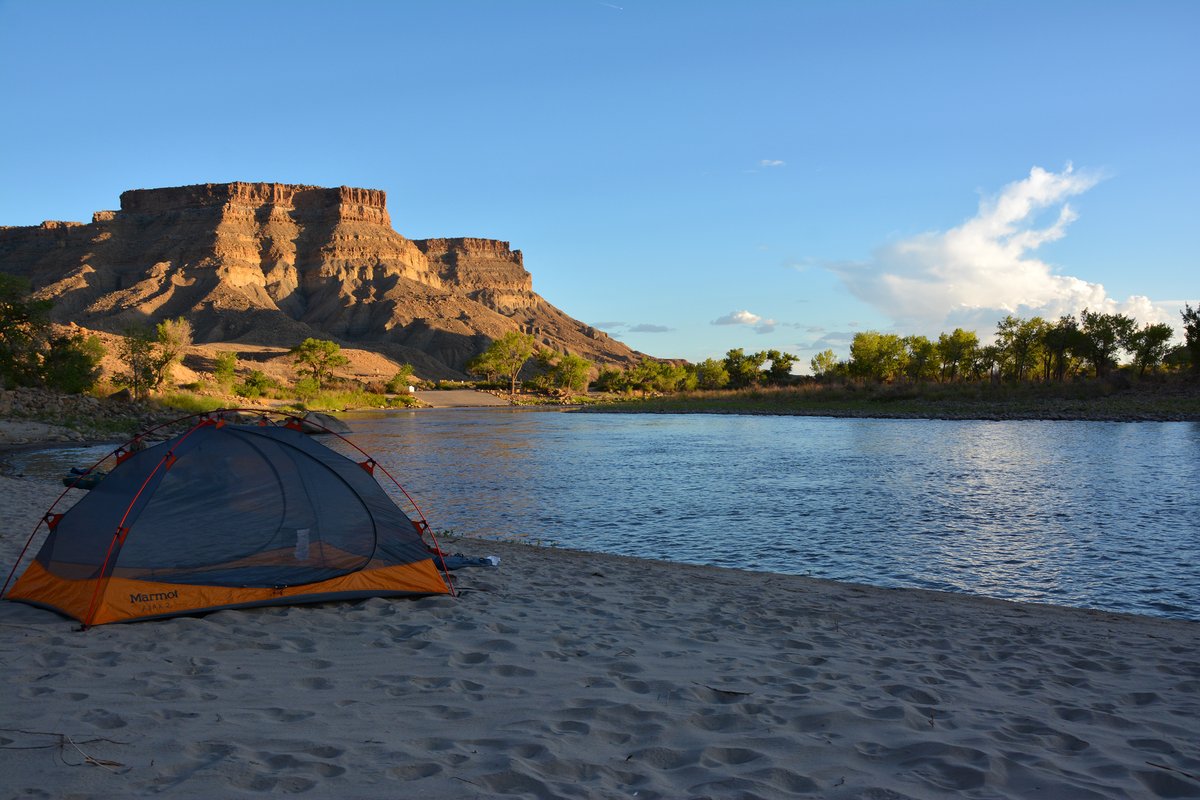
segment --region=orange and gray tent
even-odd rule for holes
[[[355,462],[299,431],[298,419],[290,418],[287,425],[229,423],[219,415],[202,417],[190,430],[162,443],[134,452],[118,450],[119,464],[64,514],[47,513],[48,536],[6,598],[52,609],[90,625],[174,616],[212,610],[371,597],[454,593],[433,559],[438,547],[427,547],[422,537],[429,527],[416,508],[416,520],[395,503],[373,475],[375,461]]]

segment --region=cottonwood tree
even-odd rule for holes
[[[951,333],[942,333],[939,337],[937,344],[937,350],[941,363],[942,380],[955,381],[960,373],[969,369],[970,364],[974,361],[979,345],[979,339],[975,332],[957,328]]]
[[[668,362],[657,362],[657,366],[652,383],[652,388],[660,392],[667,393],[694,389],[697,385],[693,373],[689,372],[683,364]]]
[[[834,352],[832,349],[826,349],[813,357],[810,361],[810,366],[814,375],[820,378],[825,378],[832,377],[838,370],[840,365]]]
[[[1001,352],[999,347],[993,344],[984,346],[976,349],[970,368],[970,372],[975,379],[980,380],[985,378],[994,379],[998,377],[998,369],[1001,357]]]
[[[1116,364],[1116,355],[1133,330],[1135,321],[1125,315],[1094,312],[1084,309],[1080,316],[1080,331],[1079,344],[1083,358],[1094,368],[1097,379],[1104,377],[1112,366]]]
[[[319,388],[332,378],[333,370],[349,363],[349,359],[340,352],[340,344],[326,340],[320,340],[310,337],[289,351],[293,358],[296,366],[314,380]]]
[[[781,386],[791,380],[791,370],[797,360],[795,355],[770,348],[766,353],[766,359],[771,363],[765,373],[765,378],[768,385]]]
[[[651,391],[656,389],[659,382],[660,369],[659,363],[644,356],[637,365],[625,372],[625,380],[629,389],[641,391],[643,398]]]
[[[193,332],[191,323],[183,317],[164,320],[156,326],[156,352],[153,389],[158,389],[165,382],[171,379],[172,368],[181,361],[185,349],[193,343]]]
[[[553,379],[560,389],[567,391],[582,391],[586,388],[592,367],[591,362],[579,355],[564,352],[555,365],[552,373]]]
[[[742,348],[728,350],[724,360],[724,365],[729,379],[728,384],[730,388],[737,389],[757,385],[760,379],[762,368],[767,360],[767,355],[764,351],[752,354],[746,354]]]
[[[537,353],[537,360],[544,373],[541,380],[564,396],[568,395],[573,391],[580,391],[586,388],[592,365],[586,358],[570,353],[562,353],[544,348]]]
[[[519,373],[535,352],[535,341],[533,336],[515,331],[510,331],[492,342],[486,350],[467,365],[467,369],[471,374],[488,376],[489,380],[496,375],[503,375],[508,378],[510,386],[510,395],[515,396]]]
[[[627,392],[630,388],[624,371],[611,368],[601,368],[595,380],[591,383],[591,387],[595,390],[601,392]]]
[[[155,332],[145,326],[137,325],[126,329],[118,348],[118,357],[123,363],[125,370],[114,377],[116,383],[127,388],[136,400],[145,399],[156,385],[156,377],[158,373],[157,338]]]
[[[96,384],[105,350],[98,337],[76,332],[59,335],[52,335],[49,315],[52,305],[50,301],[34,299],[30,294],[28,280],[0,273],[0,386],[44,386],[61,392],[80,393],[88,391]]]
[[[912,381],[917,382],[937,378],[939,363],[937,346],[925,336],[918,335],[904,337],[903,342],[907,353],[905,371],[906,376]]]
[[[698,388],[708,390],[716,390],[724,388],[729,382],[729,374],[725,367],[725,362],[710,358],[697,364],[694,371]]]
[[[46,387],[67,393],[80,394],[90,391],[97,383],[101,372],[100,364],[105,354],[105,347],[97,336],[86,336],[77,332],[72,334],[53,337],[49,340],[48,348],[43,357],[41,368]]]
[[[1073,315],[1064,315],[1053,325],[1047,325],[1042,334],[1043,369],[1044,379],[1048,380],[1052,376],[1059,381],[1063,381],[1070,364],[1072,352],[1082,347],[1080,330]]]
[[[997,324],[996,339],[999,355],[1002,376],[1011,378],[1017,381],[1024,380],[1029,370],[1037,363],[1043,334],[1046,324],[1041,318],[1036,316],[1028,320],[1008,315]]]
[[[907,355],[903,339],[896,334],[884,334],[877,331],[863,331],[855,334],[850,345],[850,370],[853,375],[878,381],[890,380],[902,373]]]
[[[1152,369],[1161,364],[1169,349],[1174,332],[1171,326],[1165,323],[1147,324],[1141,328],[1132,330],[1124,341],[1123,346],[1133,357],[1133,362],[1140,378],[1148,369]]]

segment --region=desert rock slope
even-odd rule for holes
[[[96,211],[90,223],[47,221],[38,226],[0,227],[0,271],[27,277],[38,294],[54,301],[54,320],[116,333],[136,324],[183,316],[192,321],[197,343],[228,342],[289,348],[310,335],[412,363],[424,378],[461,378],[466,363],[494,339],[513,329],[533,334],[541,346],[581,355],[598,364],[630,365],[639,355],[604,333],[566,315],[535,293],[521,253],[506,242],[476,238],[409,240],[393,229],[382,190],[240,182],[126,191],[120,197],[120,211]]]

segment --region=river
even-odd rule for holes
[[[886,420],[775,416],[596,414],[537,411],[449,409],[353,416],[354,441],[388,465],[420,503],[435,530],[620,554],[811,576],[885,586],[921,588],[1200,620],[1200,424],[1190,423]]]

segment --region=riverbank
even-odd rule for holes
[[[611,413],[704,413],[797,415],[838,417],[977,420],[1177,421],[1200,421],[1200,382],[1181,375],[1159,380],[1083,380],[1062,384],[1018,384],[996,383],[958,384],[805,384],[800,386],[686,393],[644,398],[631,398],[621,402],[587,407],[588,412]]]
[[[1200,709],[1200,624],[626,558],[497,542],[461,540],[446,544],[469,553],[500,555],[500,568],[459,571],[460,597],[352,602],[248,610],[76,631],[77,623],[22,604],[0,602],[0,665],[5,671],[0,758],[2,796],[247,797],[306,790],[321,796],[741,798],[1200,797],[1200,754],[1193,732]],[[9,564],[60,486],[0,477],[0,562]]]

